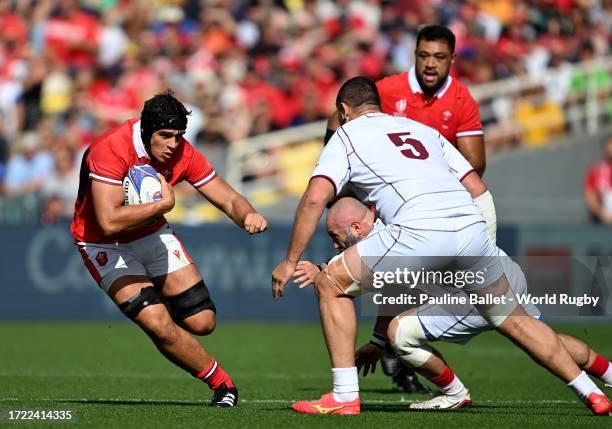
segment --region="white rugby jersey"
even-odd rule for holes
[[[350,185],[363,200],[375,204],[378,213],[385,224],[401,224],[411,228],[449,231],[458,230],[484,219],[460,180],[473,169],[457,149],[434,129],[407,118],[392,116],[380,113],[362,115],[340,127],[323,150],[311,177],[324,177],[332,183],[337,195],[345,185]]]

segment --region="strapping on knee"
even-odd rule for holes
[[[143,288],[136,294],[123,303],[119,305],[119,309],[130,319],[134,320],[143,309],[151,305],[161,304],[162,302],[152,285]]]
[[[344,253],[343,253],[332,258],[326,268],[321,273],[337,288],[344,294],[354,296],[360,295],[361,285],[350,272],[344,258]]]
[[[180,322],[189,317],[205,310],[210,310],[216,313],[216,308],[211,298],[208,290],[203,280],[200,281],[188,289],[175,296],[164,298],[172,316],[175,321]]]
[[[419,367],[426,363],[432,355],[432,348],[423,343],[427,338],[419,320],[416,315],[409,315],[398,319],[397,329],[395,335],[391,342],[393,349],[399,358],[407,365],[414,368]]]

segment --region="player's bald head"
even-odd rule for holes
[[[368,211],[367,207],[357,199],[349,197],[344,197],[335,202],[329,210],[327,217],[327,226],[334,225],[342,228],[346,228],[352,223],[358,221],[362,221],[365,217]]]

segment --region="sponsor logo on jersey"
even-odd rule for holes
[[[105,266],[106,265],[108,261],[108,257],[106,252],[102,251],[100,252],[98,252],[95,258],[97,263],[101,266]]]
[[[181,258],[181,254],[179,250],[173,250],[173,254],[180,260]]]

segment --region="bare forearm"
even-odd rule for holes
[[[487,187],[485,183],[480,179],[479,175],[475,172],[471,172],[464,177],[461,182],[462,184],[470,194],[472,198],[476,198],[480,196],[487,191]]]
[[[379,307],[379,313],[376,320],[373,331],[382,336],[387,337],[387,330],[389,325],[393,318],[393,316],[387,316],[382,314],[382,307]]]
[[[297,263],[306,248],[316,229],[317,225],[325,207],[325,203],[321,204],[320,202],[310,200],[305,194],[297,209],[286,257],[288,261]]]
[[[159,201],[145,204],[129,206],[122,206],[116,207],[105,216],[98,216],[98,222],[103,231],[107,235],[112,235],[124,231],[135,229],[139,227],[144,223],[149,221],[154,217],[162,215],[164,211]]]
[[[246,198],[237,193],[230,203],[229,207],[225,210],[226,214],[239,226],[243,228],[246,216],[250,213],[257,213],[256,209],[252,206]]]

